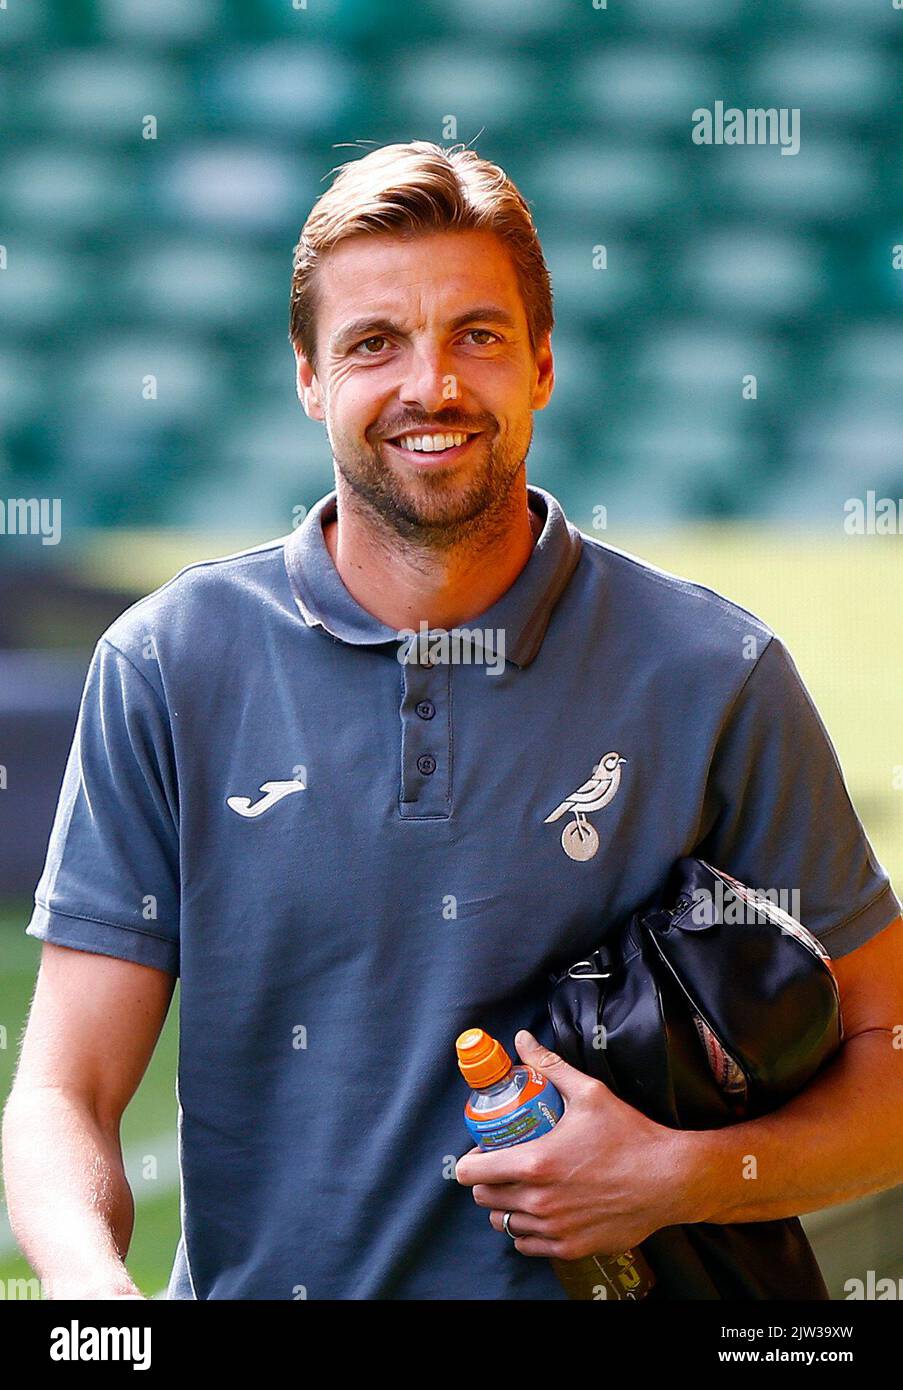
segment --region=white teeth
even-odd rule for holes
[[[412,451],[433,452],[439,452],[465,443],[468,437],[467,433],[448,433],[450,434],[417,436],[413,435],[404,436],[394,441],[398,446]]]

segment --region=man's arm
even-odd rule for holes
[[[134,1205],[124,1170],[120,1142],[120,1119],[142,1078],[165,1020],[175,983],[174,975],[126,960],[45,943],[35,992],[15,1079],[3,1116],[3,1162],[7,1204],[13,1233],[51,1298],[104,1299],[140,1294],[123,1264],[133,1232]]]
[[[903,1182],[903,916],[855,950],[831,963],[840,989],[845,1038],[839,1053],[804,1091],[770,1115],[717,1130],[686,1132],[684,1138],[691,1151],[685,1220],[724,1223],[768,1220],[803,1214],[886,1189]]]

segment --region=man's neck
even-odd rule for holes
[[[375,522],[351,506],[343,506],[341,492],[337,498],[337,519],[322,525],[326,546],[346,589],[364,609],[394,630],[418,630],[422,620],[431,628],[449,629],[469,623],[495,603],[512,585],[528,561],[543,526],[542,519],[529,507],[525,487],[512,490],[516,495],[505,515],[494,523],[491,538],[485,546],[439,553],[426,548],[412,550],[409,542],[396,542]]]

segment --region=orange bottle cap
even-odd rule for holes
[[[499,1042],[481,1029],[475,1028],[463,1031],[455,1041],[459,1068],[467,1081],[475,1088],[486,1087],[502,1079],[512,1067],[511,1058]]]

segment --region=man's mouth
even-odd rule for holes
[[[447,431],[440,433],[418,434],[414,432],[405,433],[385,441],[396,451],[419,463],[453,460],[467,448],[472,439],[476,438],[479,432],[459,431]]]

